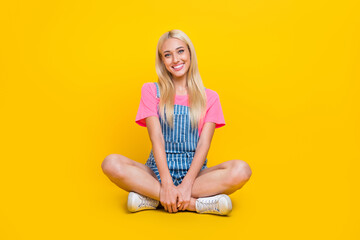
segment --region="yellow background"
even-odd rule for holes
[[[69,1],[33,1],[2,1],[0,5],[1,36],[0,41],[1,160],[0,177],[0,239],[124,239],[128,237],[139,239],[235,238],[240,239],[359,239],[360,211],[359,207],[360,113],[359,109],[360,71],[360,33],[359,2],[355,0],[334,1],[286,0],[260,1]],[[156,81],[155,64],[155,49],[159,36],[170,29],[181,29],[191,38],[197,52],[200,72],[205,86],[219,93],[227,126],[216,130],[208,157],[210,166],[232,159],[240,159],[249,163],[253,171],[252,178],[241,190],[230,196],[234,204],[233,212],[227,217],[189,213],[169,214],[161,210],[129,214],[126,210],[127,193],[118,188],[105,177],[100,167],[102,160],[111,153],[119,153],[144,164],[151,147],[146,129],[134,123],[139,102],[142,83]]]

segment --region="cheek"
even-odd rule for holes
[[[186,71],[188,71],[190,67],[190,61],[189,61],[186,67]]]
[[[190,62],[191,58],[190,59],[190,55],[186,55],[186,57],[185,57],[187,62],[191,63]]]
[[[186,60],[188,66],[190,66],[191,62],[190,56],[188,56]]]
[[[168,69],[170,68],[170,63],[169,62],[165,60],[166,61],[163,61],[164,66]]]
[[[167,64],[166,67],[169,72],[171,69],[171,68],[170,64]]]

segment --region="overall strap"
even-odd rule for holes
[[[160,90],[157,82],[154,82],[156,86],[157,94],[157,98],[160,98]]]
[[[157,94],[157,98],[160,98],[160,90],[157,82],[154,82],[154,83],[156,86]],[[206,90],[205,86],[204,89]]]

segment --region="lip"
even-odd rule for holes
[[[173,70],[178,71],[179,71],[183,69],[185,64],[183,63],[173,66],[172,67]],[[175,68],[173,67],[178,67],[176,66],[182,66],[179,68]]]

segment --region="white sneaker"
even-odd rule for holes
[[[231,200],[229,196],[225,194],[220,194],[215,196],[200,198],[199,197],[196,201],[196,211],[199,213],[209,213],[221,215],[225,215],[229,214],[232,210],[232,204]]]
[[[135,212],[147,209],[156,209],[159,204],[159,201],[153,199],[142,195],[135,192],[130,192],[128,196],[128,200],[127,205],[129,211],[131,212]]]

